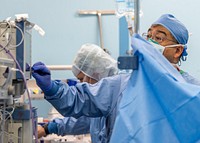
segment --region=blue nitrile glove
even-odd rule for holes
[[[73,79],[67,79],[67,84],[70,86],[75,86],[77,83],[77,81]]]
[[[52,88],[52,84],[53,84],[51,80],[51,75],[50,70],[46,67],[44,63],[40,62],[35,63],[32,67],[32,75],[36,80],[37,85],[44,91],[42,92],[45,92],[51,89]]]

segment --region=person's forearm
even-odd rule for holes
[[[57,130],[56,134],[61,135],[76,135],[85,134],[89,133],[90,127],[90,119],[89,117],[85,117],[83,116],[77,119],[72,117],[59,118],[53,119],[55,120],[51,121],[57,124]],[[52,132],[54,131],[50,131],[48,132]]]
[[[126,81],[130,78],[130,75],[118,75],[120,76],[116,76],[104,79],[95,84],[91,85],[86,83],[80,83],[75,86],[71,86],[69,87],[66,83],[59,81],[61,82],[55,82],[55,86],[59,87],[58,88],[57,92],[53,95],[48,95],[50,94],[45,95],[45,99],[53,105],[63,116],[67,117],[71,116],[77,118],[82,117],[80,116],[94,117],[98,117],[107,116],[107,115],[115,106],[118,99],[118,97],[124,89],[126,84],[120,80],[122,80],[122,79]]]

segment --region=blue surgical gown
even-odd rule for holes
[[[189,83],[196,85],[200,85],[200,81],[194,77],[189,74],[190,73],[184,72],[180,74],[182,75],[182,76],[188,84]]]
[[[61,81],[53,81],[53,88],[49,91],[45,93],[45,99],[53,105],[63,116],[68,117],[73,117],[79,120],[84,116],[84,118],[88,117],[93,118],[90,121],[90,133],[92,137],[92,142],[96,143],[101,142],[101,143],[108,142],[111,136],[117,112],[117,108],[122,95],[122,93],[125,89],[131,74],[121,74],[111,77],[105,78],[101,80],[95,84],[79,83],[75,86],[69,86],[65,83]],[[65,134],[74,133],[79,134],[85,133],[86,130],[82,131],[74,131],[79,129],[78,127],[74,128],[72,127],[76,121],[72,123],[72,121],[68,121],[73,124],[68,128],[69,124],[67,126],[65,119],[60,120],[56,120],[53,122],[58,122],[58,134]],[[88,129],[88,119],[86,125]],[[77,123],[77,124],[83,121],[79,121]],[[80,124],[81,128],[83,124]],[[70,129],[74,129],[73,131]]]

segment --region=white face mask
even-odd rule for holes
[[[148,40],[155,48],[156,49],[162,53],[162,55],[166,47],[167,48],[174,48],[178,46],[185,46],[181,44],[167,45],[169,46],[162,46],[153,40],[151,39]]]
[[[165,47],[160,45],[154,41],[150,39],[148,41],[153,45],[155,49],[156,49],[163,54]]]

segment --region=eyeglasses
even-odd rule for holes
[[[157,34],[153,35],[147,33],[143,33],[142,36],[144,38],[147,40],[151,38],[152,39],[159,43],[159,44],[165,41],[165,40],[170,41],[177,43],[177,41],[173,40],[167,38],[166,35],[165,35],[162,33],[158,33],[160,32],[156,33]]]

